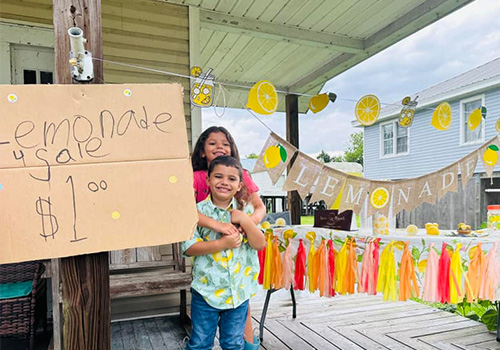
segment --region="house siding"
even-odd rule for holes
[[[458,99],[449,100],[452,110],[452,122],[450,128],[445,131],[439,131],[430,125],[433,111],[437,104],[417,111],[409,131],[409,153],[405,155],[383,158],[381,156],[380,122],[364,128],[364,177],[374,180],[381,179],[400,179],[418,177],[435,171],[453,163],[478,148],[480,144],[460,146],[460,101],[471,97],[484,95],[487,112],[484,141],[486,141],[499,134],[495,131],[495,122],[500,116],[500,87],[496,87],[481,93],[471,93]],[[485,172],[479,160],[476,173]],[[397,116],[391,120],[397,120]]]

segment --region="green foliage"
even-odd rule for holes
[[[246,159],[257,159],[258,157],[259,156],[255,153],[252,153],[248,155],[247,154]]]
[[[350,138],[348,142],[346,150],[344,154],[344,161],[349,162],[355,162],[363,165],[363,132],[358,132],[350,135]]]
[[[323,150],[321,150],[321,153],[315,158],[317,159],[323,163],[328,163],[332,161],[332,157]]]

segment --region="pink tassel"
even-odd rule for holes
[[[288,244],[286,249],[283,255],[282,267],[283,279],[283,288],[286,289],[290,289],[293,283],[293,267],[292,248],[291,239],[288,239]]]
[[[376,295],[376,287],[378,275],[378,266],[379,260],[378,247],[378,243],[381,239],[377,239],[369,242],[366,246],[362,261],[361,273],[360,282],[358,286],[359,292],[364,293],[362,292],[372,295]]]
[[[482,269],[482,274],[483,278],[481,282],[479,293],[479,298],[485,300],[495,301],[497,298],[497,292],[500,280],[500,263],[498,259],[498,242],[495,242],[493,248],[492,247],[486,256],[484,265]]]
[[[329,240],[328,241],[328,265],[329,287],[329,295],[331,296],[335,296],[335,254],[336,252],[331,239]]]
[[[430,302],[439,302],[438,285],[439,259],[438,255],[434,247],[435,243],[431,243],[427,259],[427,263],[424,280],[422,300]]]
[[[450,286],[449,282],[450,274],[450,267],[451,259],[447,250],[446,249],[447,244],[443,242],[442,247],[442,251],[441,256],[439,260],[438,267],[438,291],[439,301],[442,303],[450,303]]]
[[[306,265],[306,254],[302,239],[299,239],[299,244],[296,257],[295,266],[295,272],[294,279],[295,283],[294,285],[294,289],[299,290],[304,290],[305,288]]]

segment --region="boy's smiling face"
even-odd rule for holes
[[[242,185],[238,169],[220,164],[215,166],[209,177],[207,178],[207,182],[210,189],[213,201],[215,205],[221,205],[227,207],[236,193],[241,189]]]

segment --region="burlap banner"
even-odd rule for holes
[[[431,174],[417,178],[417,188],[416,186],[417,191],[416,193],[417,195],[414,202],[414,208],[423,203],[423,202],[427,202],[431,204],[436,204],[436,197],[438,186],[438,179],[437,172],[430,173]]]
[[[361,177],[357,177],[348,175],[345,181],[340,206],[339,212],[349,209],[352,209],[354,213],[359,214],[361,211],[365,202],[366,196],[370,187],[370,183],[371,181]]]
[[[491,177],[494,170],[495,166],[498,162],[498,157],[500,148],[500,144],[497,137],[495,137],[490,140],[483,146],[479,150],[479,155],[481,159],[484,168],[487,175]]]
[[[460,160],[458,162],[460,168],[462,189],[466,189],[465,188],[468,182],[472,177],[474,174],[475,170],[477,166],[478,156],[478,152],[477,150],[464,157]]]
[[[316,160],[299,151],[299,152],[295,160],[284,184],[283,189],[287,191],[297,190],[303,201],[309,193],[311,188],[322,171],[323,164]]]
[[[347,174],[337,170],[324,166],[311,198],[310,202],[314,202],[322,200],[325,202],[327,208],[330,208],[333,204],[338,196],[347,177]]]
[[[439,171],[437,175],[438,177],[437,185],[438,191],[438,200],[440,200],[446,193],[451,192],[458,192],[458,162],[457,162]]]
[[[386,181],[370,181],[369,196],[367,212],[367,217],[377,212],[387,217],[389,213],[389,210],[392,197],[393,183]]]
[[[273,184],[276,183],[284,171],[297,150],[295,147],[272,132],[266,141],[260,153],[257,161],[254,167],[253,172],[267,171]]]
[[[417,183],[416,179],[410,179],[408,180],[404,180],[398,181],[394,183],[393,194],[393,213],[394,215],[405,209],[405,210],[410,211],[415,207],[415,203],[417,195]]]

